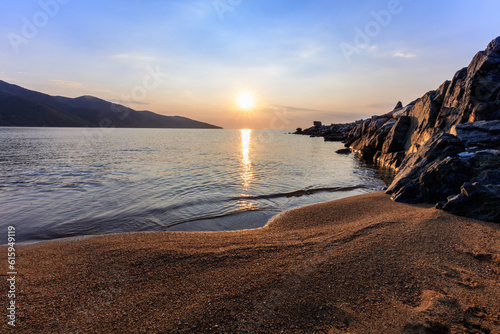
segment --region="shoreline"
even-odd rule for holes
[[[252,230],[265,227],[273,218],[284,212],[304,207],[311,205],[323,203],[323,202],[314,203],[306,204],[301,206],[295,207],[278,212],[262,210],[239,212],[233,215],[231,215],[232,219],[219,221],[222,217],[217,216],[195,220],[189,220],[179,223],[167,225],[164,230],[113,232],[109,233],[87,234],[59,237],[48,239],[33,239],[15,243],[20,246],[56,241],[70,241],[103,236],[136,233],[160,233],[164,232],[177,233],[211,233]],[[349,190],[336,191],[332,194],[339,194],[344,193],[343,197],[329,200],[329,201],[372,193],[380,190],[371,189],[365,186],[355,186],[351,187],[342,187]],[[328,192],[321,189],[311,189],[310,193],[321,192]],[[270,216],[264,221],[262,217],[258,217],[258,221],[254,220],[256,215],[265,216]],[[309,190],[300,190],[295,193],[301,192],[305,193]],[[355,193],[359,189],[368,192],[363,192]],[[233,219],[237,214],[239,219]],[[200,224],[205,225],[205,227],[199,227]],[[6,246],[6,244],[0,244],[0,246]],[[272,215],[268,214],[271,212],[275,213]]]
[[[29,331],[48,330],[55,333],[82,331],[88,332],[135,331],[197,332],[218,333],[229,332],[358,333],[412,333],[440,329],[453,332],[473,328],[500,332],[500,281],[500,246],[494,241],[500,239],[500,225],[452,215],[425,205],[410,205],[393,202],[381,191],[288,210],[274,217],[263,227],[251,230],[219,232],[142,232],[95,236],[78,240],[56,240],[18,247],[18,327]]]

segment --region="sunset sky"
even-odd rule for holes
[[[419,0],[375,0],[353,1],[319,0],[167,0],[160,1],[25,0],[1,2],[0,19],[0,80],[50,94],[73,97],[91,95],[142,110],[149,110],[166,115],[180,115],[228,128],[271,128],[290,129],[310,126],[315,119],[326,123],[351,121],[390,111],[399,99],[405,104],[438,86],[468,64],[476,52],[484,49],[491,40],[500,34],[500,2],[496,0],[447,0],[441,1]],[[245,108],[240,105],[243,96]]]

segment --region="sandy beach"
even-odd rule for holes
[[[340,333],[500,333],[500,225],[454,216],[425,205],[409,205],[392,202],[387,195],[378,192],[305,207],[285,212],[271,220],[266,227],[248,231],[204,233],[138,233],[101,236],[77,240],[54,241],[17,247],[17,309],[16,332],[23,333]],[[2,333],[12,330],[4,316]],[[5,278],[7,263],[2,260],[1,273]],[[6,314],[7,299],[4,293],[2,306]]]

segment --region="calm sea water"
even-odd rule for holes
[[[385,185],[375,170],[363,165],[353,156],[337,155],[334,150],[341,148],[342,144],[324,142],[322,138],[312,138],[287,134],[284,130],[101,129],[49,128],[0,128],[0,230],[6,231],[9,224],[16,227],[18,241],[36,241],[63,237],[137,231],[202,231],[231,230],[261,227],[273,216],[288,209],[381,189]]]

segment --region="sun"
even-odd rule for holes
[[[248,92],[240,92],[236,97],[236,103],[238,107],[242,110],[248,111],[254,109],[256,105],[256,102],[255,97],[252,93]]]

